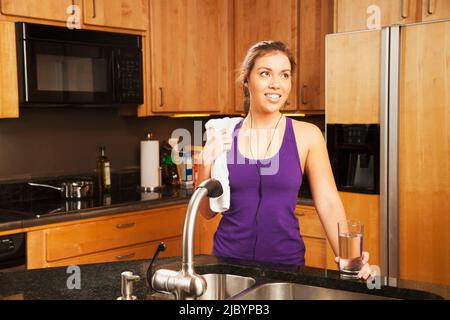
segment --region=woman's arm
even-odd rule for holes
[[[308,141],[310,141],[305,167],[305,171],[309,179],[312,196],[320,219],[325,231],[330,244],[336,257],[339,255],[338,242],[338,221],[345,220],[346,216],[343,205],[337,190],[330,163],[327,148],[322,133],[319,128],[313,126],[309,134]]]

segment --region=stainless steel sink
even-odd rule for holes
[[[374,300],[391,299],[385,297],[347,291],[317,287],[293,283],[267,283],[255,287],[233,297],[233,299],[242,300]]]
[[[207,283],[207,289],[205,293],[201,296],[196,299],[200,300],[224,300],[230,297],[239,293],[255,284],[255,280],[253,278],[247,277],[228,274],[206,274],[202,275],[205,279]]]

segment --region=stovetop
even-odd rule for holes
[[[119,190],[114,190],[109,194],[95,194],[92,198],[82,199],[67,199],[56,198],[0,203],[0,223],[19,219],[23,220],[55,215],[74,213],[86,209],[99,209],[144,201],[165,200],[169,199],[186,198],[190,197],[190,190],[183,190],[168,188],[164,188],[158,192],[141,192],[137,185],[135,188],[131,188]]]

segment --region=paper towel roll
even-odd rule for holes
[[[160,186],[159,169],[159,161],[160,163],[159,154],[159,141],[155,140],[147,140],[145,141],[141,141],[140,148],[141,146],[141,157],[140,161],[141,165],[141,187],[148,188],[155,188]]]

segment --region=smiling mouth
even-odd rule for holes
[[[264,95],[270,99],[274,100],[276,99],[280,99],[281,97],[281,95],[277,94],[266,94]]]

